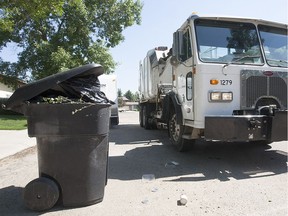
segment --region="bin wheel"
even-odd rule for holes
[[[25,205],[30,209],[36,211],[42,211],[47,210],[51,208],[55,205],[59,198],[59,189],[56,183],[52,180],[48,178],[42,177],[35,179],[28,183],[25,187],[23,196]]]

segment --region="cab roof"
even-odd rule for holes
[[[262,24],[276,27],[283,28],[288,28],[288,26],[286,23],[282,23],[278,22],[265,20],[264,19],[245,17],[227,16],[208,15],[198,15],[192,14],[192,15],[188,17],[186,21],[182,26],[183,27],[187,25],[187,22],[189,22],[192,20],[201,19],[214,20],[238,22],[247,22],[256,24],[254,25]]]

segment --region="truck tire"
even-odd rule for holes
[[[139,121],[140,127],[143,127],[143,108],[144,107],[140,106],[139,117]]]
[[[142,115],[142,120],[143,128],[148,129],[152,128],[151,127],[151,125],[149,123],[149,117],[148,106],[146,105],[143,106]]]
[[[176,118],[176,113],[174,112],[172,113],[171,113],[168,124],[168,131],[170,139],[170,140],[179,152],[185,152],[191,149],[192,143],[191,144],[188,142],[192,140],[183,139],[182,136],[184,132],[184,126],[177,123]]]
[[[110,120],[110,124],[113,125],[119,125],[119,116],[115,117],[111,117]]]

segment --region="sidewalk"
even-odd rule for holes
[[[16,154],[16,153],[25,149],[33,146],[36,145],[36,138],[32,138],[28,137],[28,133],[27,130],[0,130],[0,159]]]

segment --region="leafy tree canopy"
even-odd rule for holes
[[[18,56],[18,61],[14,63],[5,62],[0,59],[0,73],[8,75],[12,75],[19,78],[26,78],[28,74],[33,79],[39,79],[66,69],[71,68],[90,63],[100,63],[108,74],[115,68],[116,64],[109,52],[109,47],[114,47],[124,40],[122,33],[124,29],[135,24],[140,24],[141,18],[142,3],[138,0],[41,0],[0,0],[0,51],[11,42],[16,44],[21,50]]]
[[[123,95],[130,101],[134,101],[132,102],[139,101],[139,94],[140,93],[136,92],[134,94],[129,90]]]
[[[122,90],[120,89],[118,89],[117,93],[118,97],[122,97]]]

